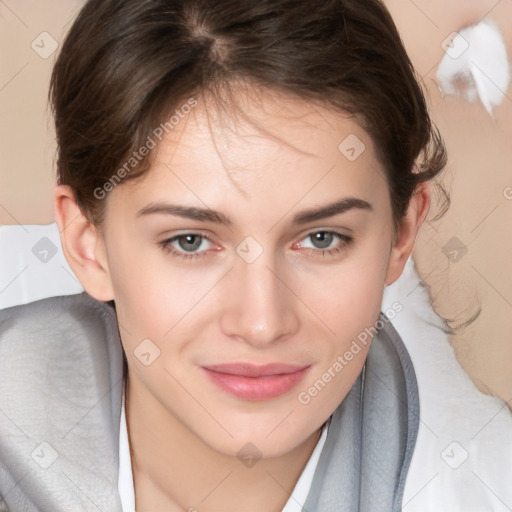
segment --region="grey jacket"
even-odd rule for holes
[[[122,512],[118,488],[119,452],[119,431],[123,380],[126,370],[114,307],[82,294],[49,298],[23,305],[0,310],[0,512],[80,512],[85,511]],[[389,320],[381,313],[384,325],[374,338],[363,370],[347,396],[331,416],[329,429],[303,512],[393,512],[400,511],[405,482],[418,432],[419,410],[417,383],[412,363],[400,337]]]

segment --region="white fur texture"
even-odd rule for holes
[[[496,512],[512,510],[512,414],[503,401],[495,397],[485,395],[478,391],[467,374],[458,363],[448,337],[444,330],[444,322],[435,312],[430,304],[428,291],[422,284],[411,257],[401,277],[385,289],[382,311],[387,311],[396,300],[403,305],[403,310],[391,321],[407,346],[417,375],[420,403],[420,427],[416,446],[406,484],[403,505],[403,512],[478,512],[491,511]]]
[[[492,116],[494,107],[500,105],[506,96],[510,80],[510,65],[504,40],[497,24],[490,20],[485,20],[477,24],[464,28],[454,35],[452,39],[443,44],[446,52],[437,70],[437,83],[442,95],[452,95],[464,97],[468,101],[473,103],[478,97],[488,112]]]

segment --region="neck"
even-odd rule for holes
[[[246,466],[238,458],[220,453],[207,445],[167,410],[139,384],[127,378],[125,401],[126,418],[130,445],[137,512],[145,512],[155,510],[198,512],[222,511],[234,512],[242,509],[247,512],[280,512],[288,500],[299,477],[320,437],[321,429],[315,432],[301,444],[283,456],[259,460],[256,464]]]

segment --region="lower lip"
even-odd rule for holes
[[[308,367],[293,373],[259,377],[247,377],[217,372],[208,369],[203,367],[203,369],[211,380],[215,384],[220,388],[237,397],[247,400],[265,400],[278,397],[286,393],[299,384],[304,378],[310,367]]]

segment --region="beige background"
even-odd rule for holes
[[[480,102],[470,104],[461,99],[441,96],[436,83],[436,70],[444,54],[441,43],[452,33],[486,18],[497,22],[505,38],[510,58],[512,54],[512,1],[478,0],[427,1],[423,0],[387,0],[387,4],[395,19],[408,50],[429,95],[434,119],[440,128],[448,146],[450,161],[442,182],[452,195],[452,207],[440,221],[432,221],[436,205],[418,237],[414,258],[421,276],[430,288],[434,308],[458,330],[451,338],[459,360],[481,390],[498,395],[512,405],[512,200],[507,198],[505,191],[512,186],[512,86],[506,91],[507,97],[491,118]],[[82,2],[54,0],[42,2],[5,0],[0,3],[0,44],[3,49],[0,66],[0,113],[2,121],[0,139],[0,224],[45,224],[53,222],[52,194],[54,185],[53,159],[55,150],[53,129],[46,102],[49,76],[56,52],[48,56],[53,44],[59,44]],[[446,244],[454,238],[465,254],[454,263],[446,256]],[[481,309],[479,316],[468,326],[463,325]]]
[[[55,153],[54,136],[50,113],[47,104],[48,85],[52,66],[57,52],[43,60],[31,47],[33,40],[41,47],[41,38],[37,37],[43,32],[49,33],[56,41],[60,42],[83,2],[69,0],[21,1],[6,1],[0,3],[0,45],[2,49],[0,67],[0,171],[0,224],[45,224],[53,221],[52,193],[54,184],[53,158]]]
[[[421,230],[413,255],[421,276],[429,286],[435,310],[444,318],[451,319],[450,325],[459,329],[451,338],[459,360],[482,391],[500,396],[512,406],[512,199],[506,192],[512,185],[512,87],[507,88],[505,101],[494,112],[494,119],[489,115],[481,103],[470,104],[463,100],[449,96],[442,98],[436,83],[436,70],[444,53],[441,42],[453,32],[486,19],[496,21],[507,45],[509,62],[512,56],[512,2],[491,0],[419,1],[387,0],[387,4],[393,15],[415,66],[423,78],[431,100],[433,116],[445,139],[449,153],[449,163],[442,181],[452,196],[452,204],[446,215],[438,222],[427,222]],[[450,262],[442,248],[454,237],[467,252],[458,262]],[[464,328],[464,324],[482,308],[476,321]]]

